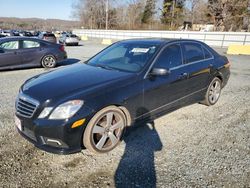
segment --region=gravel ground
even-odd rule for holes
[[[250,84],[250,65],[249,56],[227,56],[232,64],[231,77],[228,84],[224,89],[218,103],[211,107],[195,104],[178,110],[162,117],[149,124],[135,126],[128,130],[124,140],[116,149],[107,154],[95,155],[85,150],[80,153],[66,156],[52,154],[39,150],[20,136],[16,131],[13,118],[14,114],[14,100],[20,86],[28,77],[47,71],[41,68],[0,72],[0,182],[0,187],[157,187],[250,187]],[[66,47],[70,59],[62,65],[75,63],[80,59],[85,60],[92,55],[101,50],[104,46],[95,41],[88,41],[77,47]],[[222,53],[225,49],[216,49]]]

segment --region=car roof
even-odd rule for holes
[[[169,40],[171,39],[156,38],[136,38],[134,39],[128,39],[120,41],[122,43],[129,43],[133,44],[134,42],[134,44],[138,43],[145,44],[161,44],[165,43]]]
[[[31,37],[19,36],[12,36],[10,37],[6,37],[0,38],[0,42],[14,41],[17,40],[31,40],[40,42],[48,44],[55,44],[48,41],[43,40],[35,37]]]
[[[197,40],[189,39],[183,39],[179,38],[181,39],[171,38],[137,38],[135,39],[129,39],[123,40],[120,42],[131,43],[137,43],[154,44],[161,44],[159,45],[166,44],[172,42],[179,42],[183,41],[188,42],[196,42],[204,44],[203,42]]]
[[[18,36],[14,36],[12,37],[5,37],[0,39],[1,41],[5,41],[20,40],[31,40],[44,41],[34,37],[28,37]]]

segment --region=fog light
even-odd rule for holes
[[[72,124],[71,128],[75,128],[80,126],[84,124],[85,120],[86,119],[81,119],[77,121]]]

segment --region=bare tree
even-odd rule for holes
[[[208,0],[209,15],[213,18],[215,27],[215,30],[220,31],[232,31],[241,30],[243,26],[243,21],[245,17],[249,17],[248,12],[248,0]]]
[[[201,0],[189,0],[189,1],[191,8],[191,15],[192,19],[191,17],[192,21],[191,19],[192,26],[193,25],[195,17],[195,16],[197,9],[196,8],[199,2],[201,2]]]
[[[249,20],[248,4],[249,0],[127,0],[123,1],[115,0],[109,0],[109,7],[107,11],[107,0],[79,0],[74,6],[74,15],[78,17],[85,28],[96,29],[103,29],[107,26],[113,29],[141,29],[145,28],[150,29],[176,29],[183,24],[184,21],[200,24],[209,23],[214,23],[216,30],[221,31],[234,31],[243,29],[248,27],[249,23],[245,20]],[[159,6],[159,4],[163,4],[160,9],[161,13],[157,14],[156,6]]]

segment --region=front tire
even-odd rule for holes
[[[205,96],[205,100],[201,102],[203,103],[201,104],[204,104],[208,106],[214,105],[219,99],[221,94],[222,84],[221,80],[217,77],[215,77],[211,82],[208,88]]]
[[[47,55],[43,57],[41,61],[41,63],[42,67],[47,68],[54,68],[56,65],[56,58],[52,55]]]
[[[89,122],[84,132],[83,137],[83,143],[86,148],[90,151],[96,153],[104,153],[108,152],[112,150],[118,145],[121,140],[126,124],[126,118],[124,114],[120,109],[115,106],[110,106],[101,110],[94,115],[94,116]]]

